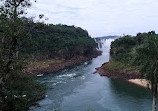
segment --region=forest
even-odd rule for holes
[[[24,56],[34,56],[50,58],[67,59],[65,60],[70,59],[76,56],[83,56],[92,55],[96,50],[97,44],[94,40],[94,39],[90,37],[87,31],[82,29],[82,28],[74,26],[69,26],[60,24],[56,25],[50,24],[40,23],[36,23],[31,20],[24,18],[23,17],[23,21],[25,24],[26,29],[30,32],[30,36],[29,38],[25,38],[19,45],[19,52]]]
[[[153,31],[146,33],[139,33],[135,36],[131,36],[129,35],[116,39],[113,43],[112,41],[110,53],[111,59],[111,61],[118,62],[121,64],[123,64],[125,65],[121,65],[120,67],[121,68],[121,66],[123,66],[122,68],[124,69],[129,68],[129,66],[133,67],[137,69],[139,65],[139,63],[135,61],[137,61],[136,53],[139,47],[140,47],[145,44],[146,44],[146,40],[147,42],[149,38],[158,38],[158,34],[157,34]],[[134,67],[135,66],[137,67]]]
[[[25,18],[18,18],[21,23],[22,25],[23,23],[24,32],[23,30],[24,37],[19,39],[17,39],[15,52],[15,60],[10,60],[19,63],[17,64],[10,64],[14,66],[8,66],[11,67],[15,67],[11,75],[7,74],[6,75],[5,79],[4,84],[6,88],[4,94],[5,92],[5,97],[8,96],[8,99],[4,102],[6,103],[0,103],[1,106],[6,105],[2,109],[7,111],[11,109],[20,110],[27,110],[34,102],[35,101],[44,97],[45,87],[44,85],[35,82],[33,78],[26,75],[22,72],[21,71],[25,68],[27,63],[25,61],[28,59],[32,58],[37,60],[46,59],[66,59],[64,60],[70,59],[77,56],[87,56],[92,55],[95,53],[97,45],[95,41],[89,36],[87,31],[80,28],[79,27],[63,25],[61,24],[57,25],[41,23],[36,23],[29,19]],[[0,38],[2,41],[0,41],[0,53],[1,61],[3,61],[1,65],[1,69],[2,75],[3,73],[3,69],[6,70],[6,68],[5,64],[8,64],[8,60],[10,57],[8,54],[13,46],[15,45],[8,43],[12,43],[11,39],[8,38],[11,37],[13,32],[10,31],[10,29],[7,29],[8,32],[5,32],[4,27],[8,27],[8,24],[5,24],[1,23],[0,25],[2,29],[0,31]],[[0,18],[2,21],[7,18],[1,15]],[[8,33],[9,31],[11,35],[7,35],[8,37],[4,38],[4,35]],[[6,42],[7,43],[3,43],[3,38]],[[7,22],[10,22],[9,18]],[[2,93],[1,98],[3,95],[3,91]],[[3,75],[2,76],[1,74],[1,79],[3,76]],[[2,47],[6,47],[6,49],[4,48]],[[8,52],[4,52],[8,50]],[[26,96],[27,94],[27,97],[23,97]],[[12,82],[7,82],[10,81]],[[17,102],[12,102],[15,101]]]
[[[158,37],[158,35],[153,31],[146,33],[139,33],[135,36],[133,36],[127,35],[116,39],[111,43],[110,56],[110,61],[108,65],[107,64],[107,68],[111,69],[112,70],[126,71],[131,70],[139,70],[141,66],[140,65],[138,61],[137,62],[138,57],[137,59],[137,53],[136,53],[139,47],[141,47],[145,44],[147,43],[145,42],[149,40],[147,39],[154,37]]]
[[[28,111],[30,106],[35,105],[35,102],[45,97],[45,93],[46,89],[45,85],[40,83],[33,77],[27,74],[24,70],[27,66],[29,58],[37,59],[38,58],[43,59],[47,59],[51,58],[56,59],[63,59],[65,60],[70,59],[76,56],[85,56],[92,55],[96,50],[97,45],[93,39],[89,35],[87,31],[80,28],[79,27],[63,25],[59,24],[59,25],[48,24],[37,22],[33,22],[33,20],[23,17],[26,13],[27,8],[31,7],[32,3],[30,0],[1,0],[0,9],[0,111]]]
[[[120,74],[121,78],[127,79],[145,79],[147,83],[147,85],[146,87],[150,89],[152,93],[153,98],[153,102],[152,111],[156,111],[156,102],[158,91],[158,46],[158,34],[155,33],[155,31],[150,31],[152,32],[144,33],[139,33],[135,36],[129,36],[129,35],[116,39],[113,43],[112,41],[110,53],[111,58],[109,62],[110,63],[105,64],[102,66],[104,70],[108,70],[118,72],[116,73]],[[133,77],[132,73],[135,74],[135,77]]]

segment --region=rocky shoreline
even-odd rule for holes
[[[47,67],[39,68],[33,69],[35,68],[27,69],[26,68],[25,72],[31,75],[42,75],[51,73],[56,72],[57,72],[66,68],[68,68],[76,65],[90,60],[97,57],[98,55],[99,57],[102,53],[103,52],[99,51],[93,55],[89,56],[78,56],[73,58],[69,60],[66,60],[60,63],[49,65]]]
[[[99,76],[104,76],[114,79],[118,79],[127,81],[138,86],[145,88],[150,88],[150,86],[148,86],[148,84],[147,80],[143,79],[140,78],[138,71],[128,71],[124,72],[120,71],[110,70],[106,69],[106,70],[102,67],[107,67],[106,66],[108,63],[109,62],[105,63],[100,67],[95,69],[97,70],[97,72],[101,75]]]
[[[127,80],[132,79],[139,79],[140,78],[138,72],[136,71],[125,71],[127,72],[112,70],[110,70],[106,69],[106,70],[102,67],[107,67],[105,66],[109,63],[107,62],[108,63],[104,63],[101,67],[97,68],[96,69],[98,73],[102,76],[106,76],[110,78],[117,79]]]

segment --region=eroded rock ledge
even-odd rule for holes
[[[66,68],[68,68],[81,63],[85,62],[97,57],[98,56],[100,56],[102,52],[101,51],[97,51],[99,52],[94,54],[95,55],[87,56],[78,56],[73,58],[69,60],[66,60],[60,63],[52,64],[50,64],[45,67],[34,68],[34,67],[27,69],[25,69],[25,72],[31,75],[33,75],[46,74],[56,72],[62,70]]]
[[[103,68],[103,67],[107,67],[106,66],[108,63],[109,62],[105,63],[101,66],[102,67],[96,68],[98,72],[101,76],[106,76],[110,78],[117,79],[129,80],[130,79],[139,79],[140,78],[139,75],[138,71],[125,71],[111,70]]]

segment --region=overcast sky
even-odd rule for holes
[[[104,36],[109,35],[120,35],[127,34],[134,35],[139,32],[145,32],[149,31],[154,30],[158,33],[158,0],[37,0],[37,3],[34,3],[32,8],[31,9],[31,14],[34,16],[40,14],[44,14],[46,18],[50,18],[46,21],[49,23],[56,24],[62,23],[60,24],[74,25],[80,27],[87,30],[92,37]]]

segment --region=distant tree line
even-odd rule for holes
[[[81,27],[69,26],[60,24],[56,25],[50,24],[40,23],[36,23],[29,19],[23,18],[23,23],[24,21],[27,30],[29,30],[31,36],[29,37],[31,38],[25,38],[24,41],[21,42],[19,51],[21,54],[22,55],[28,55],[41,56],[51,58],[57,58],[68,59],[72,58],[76,56],[86,56],[91,55],[95,52],[97,45],[93,38],[90,37],[87,31],[80,28]]]

